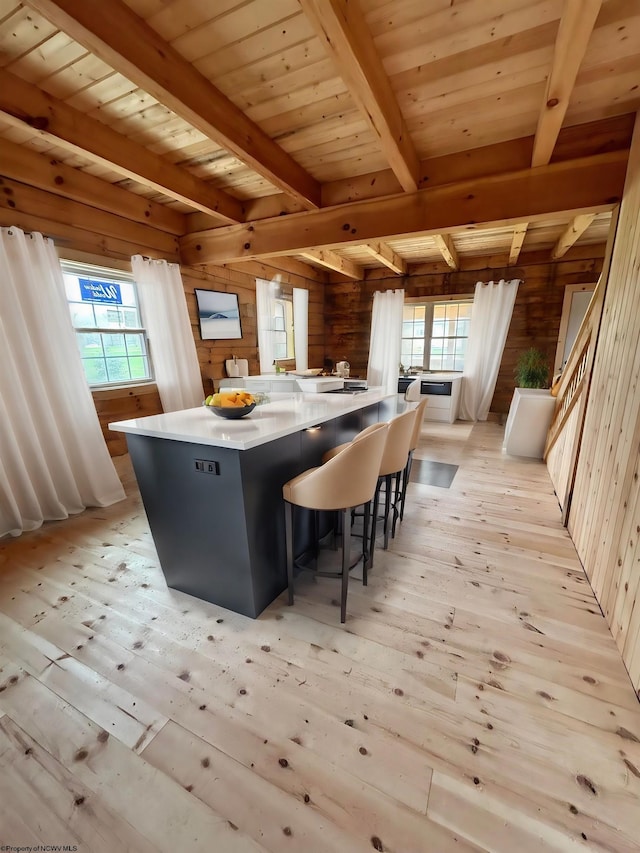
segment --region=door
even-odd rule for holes
[[[582,321],[585,315],[595,287],[594,283],[584,284],[568,285],[565,290],[560,328],[554,368],[554,377],[563,370],[576,338]]]

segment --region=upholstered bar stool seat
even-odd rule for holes
[[[394,515],[392,531],[392,537],[394,537],[397,520],[403,520],[406,495],[414,453],[419,443],[424,416],[424,411],[428,401],[428,397],[423,397],[415,409],[415,421],[410,443],[407,461],[402,473],[401,482],[400,505],[399,515]]]
[[[325,452],[322,458],[322,462],[323,464],[333,458],[354,442],[358,442],[368,435],[371,432],[376,432],[381,425],[381,423],[376,423],[367,427],[357,434],[351,441],[343,443]]]
[[[365,436],[357,437],[332,458],[320,466],[306,471],[284,484],[286,549],[288,584],[288,604],[293,605],[294,595],[293,511],[296,506],[313,510],[338,511],[342,512],[342,567],[340,572],[330,574],[342,578],[341,607],[341,622],[345,622],[351,543],[351,510],[362,505],[367,507],[374,496],[388,428],[387,424],[381,423],[368,428]],[[366,557],[366,541],[363,537],[363,557]]]

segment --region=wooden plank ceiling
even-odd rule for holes
[[[237,262],[274,253],[357,278],[373,267],[404,274],[408,264],[439,261],[455,269],[466,256],[501,256],[514,265],[522,252],[537,250],[559,259],[576,245],[603,243],[621,186],[634,112],[640,107],[640,5],[635,0],[278,0],[104,0],[0,0],[0,171],[19,200],[21,184],[36,187],[22,204],[55,208],[49,194],[95,208],[181,236],[185,263]],[[11,207],[5,197],[1,221],[10,221]],[[477,194],[479,211],[464,201]]]

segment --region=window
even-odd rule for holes
[[[401,361],[405,367],[414,366],[426,367],[424,358],[425,346],[425,320],[427,305],[405,304],[403,310],[403,319]]]
[[[420,303],[406,303],[403,312],[403,320],[401,361],[405,367],[419,368],[435,371],[463,371],[471,314],[472,300],[457,301]]]
[[[280,297],[275,300],[274,311],[273,328],[274,360],[294,358],[293,310],[293,302],[289,299]]]
[[[135,283],[131,275],[120,271],[63,261],[62,266],[67,298],[87,381],[91,387],[140,383],[153,378],[145,330],[142,326]]]

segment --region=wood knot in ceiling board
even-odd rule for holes
[[[555,107],[559,104],[559,99],[557,98],[552,98],[547,101],[546,106],[551,109]]]

